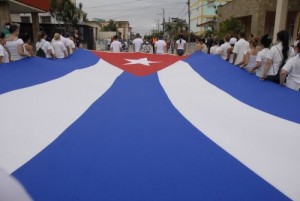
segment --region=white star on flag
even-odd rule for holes
[[[148,61],[148,59],[146,58],[143,58],[139,59],[124,59],[126,60],[131,63],[127,63],[123,65],[128,65],[141,64],[146,66],[150,66],[151,63],[159,63],[162,61]]]

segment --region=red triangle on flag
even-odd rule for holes
[[[135,53],[119,53],[103,52],[93,51],[94,53],[102,59],[111,64],[125,71],[135,75],[138,76],[145,76],[156,72],[169,66],[178,61],[186,58],[187,57],[182,57],[166,54],[157,54]]]

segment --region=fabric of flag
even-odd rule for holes
[[[51,60],[40,58],[26,59],[0,66],[0,167],[7,171],[20,181],[34,200],[45,201],[87,201],[91,200],[116,201],[169,201],[230,200],[300,200],[300,93],[266,81],[260,81],[258,77],[236,67],[216,56],[196,53],[186,57],[137,53],[116,53],[92,52],[80,49],[67,59]]]

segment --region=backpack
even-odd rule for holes
[[[44,43],[43,43],[39,49],[38,50],[36,54],[36,56],[44,58],[46,58],[46,55],[42,48],[42,47]]]

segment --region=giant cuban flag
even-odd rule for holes
[[[49,60],[41,58],[31,58],[0,66],[0,166],[20,181],[34,200],[42,201],[169,201],[232,200],[270,201],[285,200],[300,200],[300,93],[268,82],[261,82],[257,77],[237,68],[215,56],[198,53],[185,57],[136,53],[115,53],[93,52],[80,49],[67,59],[57,60]]]

